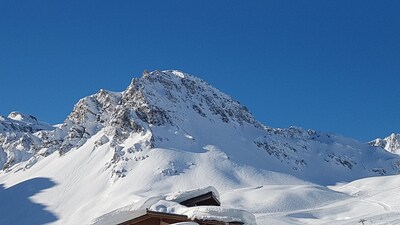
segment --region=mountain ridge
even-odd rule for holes
[[[202,152],[207,143],[218,143],[217,139],[203,135],[217,130],[212,136],[219,136],[228,130],[246,129],[250,133],[254,133],[250,139],[237,143],[240,147],[252,146],[265,152],[273,158],[271,164],[280,163],[285,164],[290,167],[282,170],[296,175],[297,171],[307,170],[312,160],[302,157],[310,154],[309,148],[316,150],[316,154],[323,155],[321,159],[335,167],[339,165],[347,169],[360,167],[367,168],[368,164],[364,163],[352,153],[346,155],[345,151],[337,156],[332,146],[328,152],[323,148],[337,141],[343,141],[339,136],[293,127],[287,129],[271,128],[256,121],[248,109],[235,100],[198,78],[177,70],[145,72],[141,78],[133,78],[128,87],[122,92],[113,92],[102,89],[95,94],[82,98],[75,106],[64,122],[57,127],[46,127],[42,129],[23,130],[19,133],[24,139],[24,143],[30,143],[26,147],[30,152],[23,157],[16,157],[24,149],[16,149],[6,152],[12,145],[8,139],[2,141],[3,169],[7,169],[20,162],[28,161],[28,167],[32,166],[40,157],[49,155],[56,151],[62,155],[74,148],[78,148],[104,128],[106,133],[95,143],[102,145],[109,141],[115,152],[112,162],[116,163],[122,160],[128,160],[125,155],[128,150],[121,150],[120,145],[134,133],[147,137],[140,146],[149,149],[157,147],[183,149],[194,152]],[[399,163],[397,157],[392,157],[391,163],[386,166],[378,165],[365,170],[369,173],[384,175],[399,173]],[[360,148],[365,148],[361,143],[357,143],[351,140],[345,140]],[[231,152],[239,160],[245,159],[239,153]],[[25,115],[24,118],[31,118],[30,122],[37,121],[36,117]],[[125,169],[119,169],[114,172],[122,176]],[[239,132],[233,133],[239,137],[243,135]],[[8,154],[8,160],[4,159],[4,154]],[[275,168],[262,166],[269,170]],[[13,117],[22,117],[20,113]],[[253,160],[247,158],[246,163]],[[32,145],[36,152],[32,152]],[[370,150],[373,155],[375,150]],[[360,151],[365,154],[371,153]]]
[[[198,78],[179,71],[169,70],[147,72],[140,78],[134,78],[123,92],[113,92],[101,89],[98,93],[80,99],[62,124],[42,130],[26,130],[0,131],[0,181],[10,186],[34,177],[44,177],[53,180],[58,185],[34,197],[36,201],[49,207],[59,218],[55,224],[67,224],[88,223],[95,218],[113,210],[139,201],[147,197],[155,196],[165,193],[213,185],[223,194],[236,190],[247,192],[254,189],[267,190],[263,185],[283,185],[297,199],[308,201],[308,196],[314,196],[312,205],[320,205],[334,200],[322,197],[331,191],[318,185],[332,185],[372,176],[395,175],[400,173],[400,157],[377,147],[338,135],[295,127],[285,129],[269,127],[258,122],[245,106]],[[252,208],[252,213],[266,213],[273,209],[260,203]],[[300,196],[291,190],[290,185],[303,188],[308,195]],[[228,199],[223,203],[234,207],[244,207]],[[258,196],[262,191],[254,191]],[[282,203],[285,208],[290,207]]]

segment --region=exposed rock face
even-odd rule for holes
[[[388,151],[396,154],[400,154],[400,134],[398,134],[392,133],[391,135],[383,139],[379,138],[369,142],[370,145],[383,148]]]

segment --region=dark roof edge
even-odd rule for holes
[[[159,216],[172,217],[184,219],[188,219],[188,216],[180,214],[169,213],[163,212],[154,211],[150,210],[147,207],[146,209],[146,214],[150,215]]]

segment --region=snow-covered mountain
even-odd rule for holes
[[[390,152],[397,154],[400,154],[400,134],[398,134],[392,133],[391,135],[383,139],[379,138],[374,140],[368,143],[372,146],[380,147],[385,149]]]
[[[104,90],[80,100],[63,123],[56,126],[49,126],[33,117],[19,113],[11,113],[9,117],[0,117],[0,182],[10,188],[20,185],[43,186],[38,194],[31,197],[35,203],[42,206],[42,215],[35,217],[42,222],[53,222],[57,224],[86,224],[95,218],[113,210],[140,201],[144,198],[165,193],[212,185],[222,193],[222,204],[238,208],[247,209],[260,216],[257,222],[270,221],[264,218],[265,214],[289,209],[294,210],[316,207],[349,197],[320,185],[332,185],[338,182],[347,182],[370,176],[393,175],[400,173],[400,157],[385,150],[338,135],[293,127],[282,129],[265,126],[256,120],[245,106],[200,79],[185,73],[173,70],[145,72],[141,78],[134,78],[124,92],[113,92]],[[1,223],[27,224],[24,217],[4,217]],[[268,193],[277,193],[278,189],[283,191],[275,195],[276,199],[267,197]],[[272,208],[273,204],[264,202],[264,198],[276,203],[276,209]],[[297,192],[292,189],[297,187],[301,191]],[[9,210],[0,206],[0,211]],[[248,199],[254,199],[251,205]]]

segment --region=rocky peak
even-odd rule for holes
[[[227,123],[230,121],[236,122],[241,124],[245,122],[252,124],[256,124],[256,122],[251,114],[246,107],[242,106],[239,102],[226,95],[199,78],[190,75],[177,70],[145,72],[142,78],[133,79],[131,84],[124,93],[122,99],[122,104],[127,104],[135,109],[138,117],[151,124],[157,125],[161,125],[167,122],[172,123],[171,118],[177,117],[177,114],[187,109],[202,117],[218,116],[221,121]]]
[[[121,99],[121,93],[109,91],[102,89],[95,94],[91,95],[80,100],[75,105],[72,111],[62,125],[55,131],[56,135],[54,135],[56,140],[55,142],[60,145],[59,149],[60,153],[68,151],[74,147],[78,147],[84,144],[86,140],[95,134],[110,123],[110,121]]]
[[[107,91],[102,88],[98,93],[84,98],[78,101],[74,108],[70,114],[67,118],[66,122],[71,122],[77,125],[84,125],[90,123],[104,123],[107,119],[110,114],[114,111],[121,97],[121,93],[111,92]]]
[[[79,100],[70,114],[62,125],[49,138],[53,144],[52,149],[59,149],[61,155],[71,149],[82,145],[92,136],[105,127],[114,147],[121,143],[133,133],[144,133],[148,131],[152,133],[154,139],[158,138],[152,131],[154,126],[158,127],[169,125],[179,129],[190,120],[196,120],[202,118],[211,121],[210,127],[216,120],[223,124],[232,123],[240,125],[247,123],[258,128],[262,127],[253,117],[247,108],[200,79],[177,70],[144,72],[142,77],[133,79],[128,87],[122,92],[111,92],[102,89],[97,93]]]
[[[398,134],[392,133],[391,135],[383,139],[379,138],[374,140],[368,143],[372,146],[381,147],[385,149],[390,152],[397,154],[400,154],[400,134]]]

